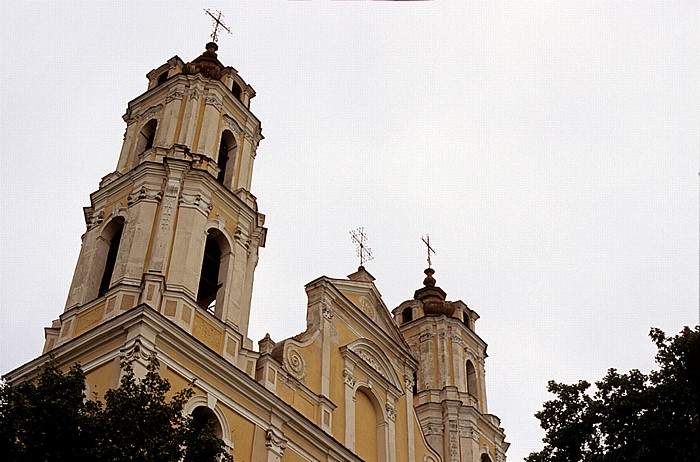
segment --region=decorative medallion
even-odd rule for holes
[[[296,348],[292,347],[288,347],[286,351],[285,360],[285,367],[288,373],[300,381],[304,379],[306,373],[306,369],[305,362],[301,354]]]
[[[369,300],[363,297],[361,298],[360,299],[360,308],[362,312],[372,319],[376,318],[375,317],[375,311],[372,305],[369,301]]]

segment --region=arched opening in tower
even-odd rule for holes
[[[98,292],[98,297],[102,296],[109,290],[115,266],[120,244],[123,228],[124,220],[121,218],[117,218],[107,227],[103,238],[109,242],[109,247],[106,253],[105,264]]]
[[[216,301],[218,290],[223,285],[219,281],[219,273],[222,253],[219,245],[211,231],[207,236],[197,296],[197,303],[202,307],[213,312]]]
[[[233,169],[235,162],[236,146],[237,148],[236,139],[228,129],[222,133],[217,162],[220,169],[217,178],[217,180],[227,186],[231,186],[233,174]]]
[[[478,399],[478,387],[477,374],[475,368],[473,364],[469,359],[466,363],[467,383],[467,392],[475,398]]]

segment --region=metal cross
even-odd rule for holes
[[[428,268],[432,267],[431,266],[431,253],[434,254],[436,253],[434,249],[432,248],[430,244],[429,235],[425,235],[427,236],[421,238],[423,242],[427,247],[427,256]]]
[[[216,16],[208,9],[204,9],[205,13],[209,15],[213,20],[213,24],[214,28],[211,37],[213,42],[217,42],[218,36],[218,31],[220,27],[231,35],[231,30],[225,25],[221,19],[222,15],[221,11],[216,10],[217,15]]]
[[[351,237],[352,242],[356,244],[357,248],[357,253],[360,258],[360,267],[366,262],[371,260],[374,258],[372,252],[370,248],[366,246],[367,237],[364,232],[364,228],[360,227],[355,230],[350,231]]]

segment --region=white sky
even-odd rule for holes
[[[420,236],[429,232],[437,254],[433,259],[437,282],[452,300],[461,299],[481,315],[476,330],[489,345],[487,376],[490,411],[500,416],[511,444],[508,460],[518,460],[541,447],[542,434],[533,415],[547,398],[546,381],[598,380],[609,367],[651,369],[655,350],[646,334],[655,325],[671,334],[698,323],[698,182],[700,144],[700,2],[608,3],[481,2],[259,1],[198,2],[45,2],[0,4],[0,198],[0,374],[41,354],[43,331],[62,311],[85,227],[82,212],[101,177],[115,169],[125,125],[121,118],[128,101],[146,90],[145,74],[176,54],[188,62],[201,53],[211,28],[201,8],[222,9],[235,34],[220,38],[219,60],[236,68],[258,93],[251,106],[264,125],[252,188],[267,219],[268,239],[257,270],[250,336],[256,342],[268,331],[276,341],[304,330],[306,301],[303,285],[321,275],[341,278],[357,269],[357,259],[347,231],[364,225],[375,259],[366,265],[391,310],[421,286],[426,262]]]

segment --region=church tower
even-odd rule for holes
[[[87,226],[64,312],[46,331],[45,352],[78,336],[91,328],[140,304],[148,305],[205,343],[213,327],[226,330],[228,339],[239,347],[246,342],[254,272],[258,258],[258,248],[265,245],[264,215],[258,213],[256,199],[250,192],[253,167],[258,143],[262,138],[260,122],[249,109],[255,92],[232,67],[226,67],[217,58],[217,44],[211,41],[201,56],[187,64],[176,56],[147,74],[147,91],[129,103],[124,119],[127,125],[117,169],[103,178],[84,211]]]
[[[423,431],[429,444],[440,453],[444,462],[503,462],[509,443],[505,442],[505,435],[497,416],[488,413],[487,406],[485,376],[486,343],[475,333],[475,325],[480,316],[461,301],[447,301],[445,292],[436,285],[433,269],[429,267],[425,272],[424,287],[416,290],[413,299],[404,302],[394,309],[392,314],[419,365],[414,380],[414,406]]]
[[[182,412],[209,421],[235,460],[257,462],[504,462],[507,446],[498,418],[487,413],[484,376],[486,345],[474,332],[477,315],[462,302],[448,302],[429,269],[423,287],[391,313],[365,267],[344,278],[319,277],[307,284],[307,324],[304,332],[276,342],[268,335],[258,342],[258,351],[247,337],[254,275],[260,247],[265,246],[266,230],[250,188],[257,145],[262,138],[260,122],[249,109],[255,92],[234,70],[217,60],[217,45],[211,42],[202,55],[187,64],[176,56],[147,74],[148,89],[129,103],[124,119],[127,126],[116,170],[103,178],[85,210],[86,230],[64,311],[46,332],[44,354],[3,376],[10,385],[34,380],[49,357],[63,370],[78,362],[85,374],[86,396],[102,398],[109,389],[117,388],[124,364],[130,362],[137,378],[144,376],[149,358],[157,355],[161,374],[177,391],[191,386],[193,393]]]

